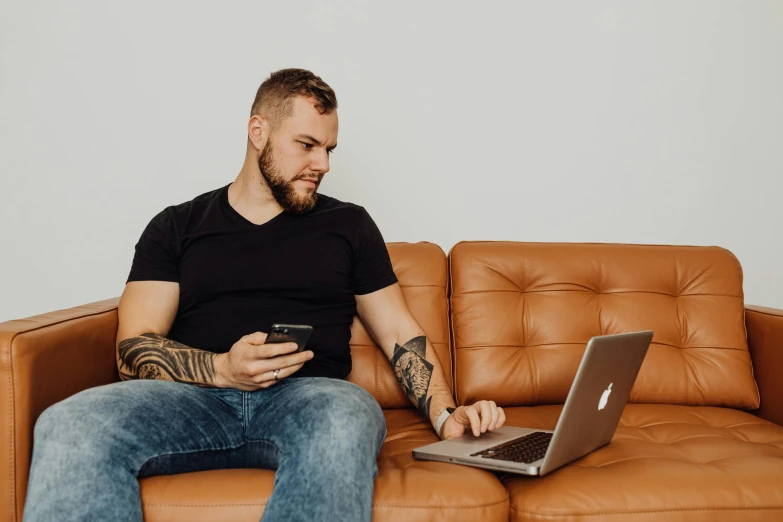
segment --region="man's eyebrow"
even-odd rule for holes
[[[301,134],[296,137],[312,141],[315,144],[319,146],[323,144],[320,141],[313,137],[309,135],[305,134]],[[333,146],[329,147],[331,151],[332,150],[336,149],[337,145],[336,142]]]

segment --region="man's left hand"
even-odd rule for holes
[[[494,401],[479,401],[474,404],[469,406],[460,406],[449,416],[442,426],[440,435],[443,440],[462,436],[470,428],[476,438],[482,433],[494,430],[502,426],[506,419],[505,414],[502,408],[497,406]]]

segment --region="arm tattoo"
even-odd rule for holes
[[[120,342],[118,349],[121,363],[119,370],[121,379],[148,379],[167,380],[195,384],[213,384],[215,376],[214,363],[215,353],[191,348],[153,333],[146,333],[136,337],[126,339]]]
[[[402,346],[396,344],[392,360],[392,366],[396,376],[406,394],[418,409],[423,411],[429,419],[432,395],[428,395],[430,383],[433,371],[433,365],[425,359],[426,345],[426,336],[419,336],[412,339]]]

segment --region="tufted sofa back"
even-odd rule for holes
[[[456,397],[461,404],[489,398],[504,406],[564,403],[587,342],[592,336],[649,329],[654,331],[654,338],[631,395],[631,402],[724,406],[755,409],[760,403],[746,340],[741,266],[731,253],[721,248],[592,244],[547,244],[504,242],[462,242],[449,253],[451,286],[451,319],[453,331]]]

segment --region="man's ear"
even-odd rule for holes
[[[259,154],[263,151],[269,139],[271,128],[268,119],[258,115],[253,115],[248,122],[248,138],[253,145],[257,150]]]

